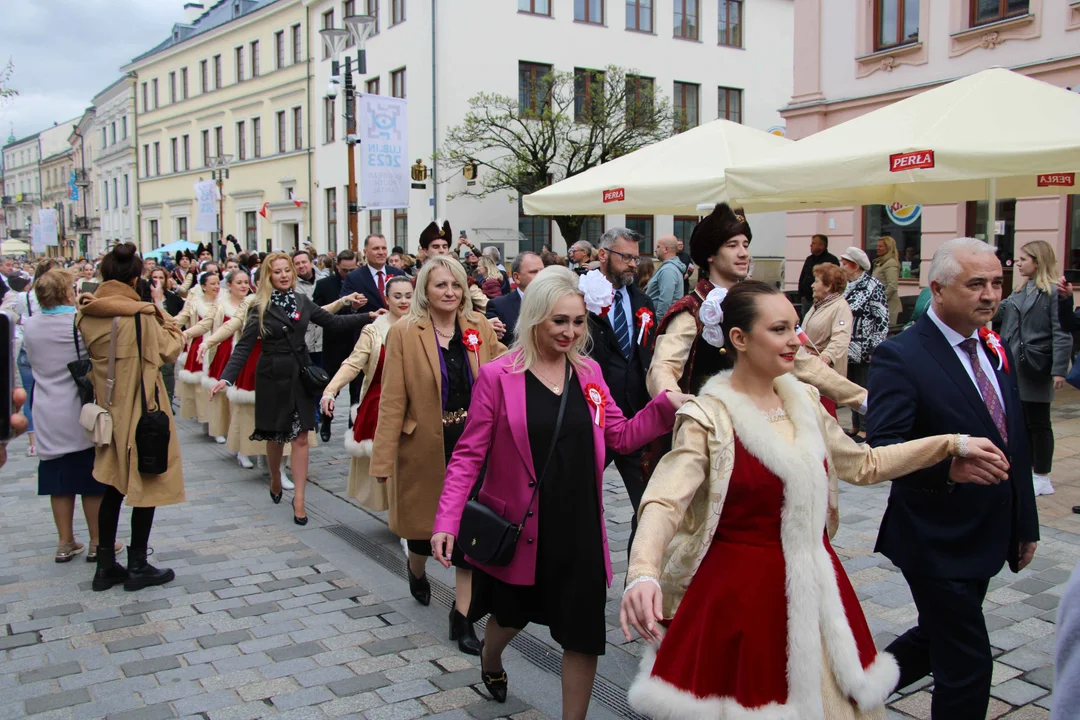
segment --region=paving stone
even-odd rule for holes
[[[1046,591],[1054,586],[1054,584],[1033,578],[1029,578],[1010,584],[1009,588],[1031,595],[1035,595]]]
[[[368,595],[368,591],[359,587],[352,587],[328,591],[322,593],[325,598],[330,601],[345,599],[351,599]]]
[[[991,688],[991,695],[1014,706],[1025,705],[1046,694],[1046,689],[1019,679],[1013,679]]]
[[[381,604],[368,606],[360,606],[353,608],[345,609],[345,614],[354,619],[362,618],[390,613],[395,611],[390,606]]]
[[[237,630],[239,631],[227,632],[204,636],[197,639],[197,643],[204,649],[208,649],[228,645],[237,645],[242,642],[252,639],[250,632],[246,630]]]
[[[138,708],[138,709],[106,715],[106,720],[170,720],[177,717],[171,706],[166,703]]]
[[[298,578],[287,578],[279,580],[275,580],[258,584],[259,589],[267,592],[287,589],[303,585],[303,581]]]
[[[372,691],[386,687],[392,683],[381,674],[375,672],[350,678],[330,682],[326,685],[334,694],[340,697],[344,697]]]
[[[237,695],[232,690],[226,690],[213,693],[194,696],[176,701],[173,706],[177,713],[182,716],[192,714],[206,713],[234,705],[238,703]]]
[[[487,701],[470,687],[460,687],[421,698],[421,702],[433,712],[443,712],[458,709]]]
[[[439,690],[427,680],[423,679],[414,681],[391,685],[380,689],[375,692],[387,703],[391,704],[436,693]]]
[[[168,670],[176,669],[181,667],[179,659],[175,656],[165,656],[149,660],[127,663],[120,666],[122,671],[128,678],[142,675],[146,675]]]
[[[309,658],[296,658],[291,660],[265,665],[259,668],[259,673],[268,679],[287,676],[291,677],[303,672],[313,670],[318,668],[317,664]]]
[[[103,632],[123,628],[136,626],[144,624],[146,619],[141,616],[137,616],[121,617],[106,619],[94,622],[93,625],[95,632]]]
[[[1053,659],[1050,655],[1030,649],[1026,647],[1021,647],[997,658],[1002,662],[1024,671],[1030,671],[1051,663]]]
[[[237,692],[241,699],[247,702],[254,700],[259,700],[300,690],[299,684],[293,679],[289,677],[282,677],[271,680],[265,680],[237,688]]]
[[[1054,668],[1049,665],[1038,668],[1024,675],[1024,680],[1048,690],[1053,689],[1054,675]]]
[[[511,695],[507,699],[507,703],[500,703],[490,700],[480,704],[470,706],[465,710],[469,715],[477,720],[493,720],[496,718],[505,717],[531,709],[519,699]]]
[[[21,673],[18,675],[20,684],[29,684],[40,681],[60,678],[66,676],[82,672],[82,668],[79,662],[64,662],[66,663],[54,664],[38,669]]]
[[[203,555],[192,557],[188,561],[188,566],[197,566],[218,563],[227,561],[230,558],[226,555],[215,554],[211,555]]]
[[[0,637],[0,651],[24,647],[37,644],[41,641],[37,632],[27,632],[29,633],[14,634],[3,637]]]
[[[275,662],[279,662],[299,658],[305,658],[323,652],[324,648],[316,642],[307,642],[273,649],[268,653]]]
[[[415,648],[415,645],[410,641],[404,638],[394,638],[370,643],[364,646],[364,650],[371,656],[377,656],[400,652],[404,650]]]
[[[58,692],[43,696],[33,698],[25,700],[25,709],[28,714],[32,715],[91,702],[91,696],[85,687],[80,689],[64,692]]]
[[[76,603],[69,603],[35,610],[30,613],[30,617],[35,620],[63,616],[69,616],[83,612],[83,606]]]
[[[425,706],[414,700],[408,700],[406,701],[373,709],[365,713],[364,717],[368,720],[412,720],[428,714],[428,710]]]
[[[1059,600],[1057,596],[1047,593],[1041,593],[1023,600],[1022,602],[1036,607],[1045,611],[1053,610],[1058,606]]]
[[[272,697],[271,700],[276,708],[284,710],[291,710],[333,700],[335,696],[324,687],[310,687],[305,689]]]
[[[161,645],[163,640],[158,636],[154,635],[142,635],[106,643],[105,646],[109,653],[117,653],[151,647]]]
[[[151,612],[151,611],[167,609],[172,607],[168,600],[163,599],[149,602],[141,602],[124,605],[119,608],[121,615],[128,616]]]
[[[468,669],[444,674],[431,678],[431,681],[442,690],[448,690],[475,685],[482,682],[479,670],[471,667]]]
[[[326,667],[320,667],[317,669],[297,674],[293,677],[303,686],[308,687],[323,685],[333,682],[350,679],[356,676],[349,669],[340,665]]]
[[[233,608],[228,610],[229,614],[234,618],[239,618],[263,615],[271,612],[275,612],[281,609],[276,603],[261,603],[246,606]]]

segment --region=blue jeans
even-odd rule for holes
[[[31,397],[34,386],[34,380],[27,355],[24,348],[20,350],[17,360],[17,365],[22,384],[27,394],[27,400],[22,409],[22,412],[26,418],[28,423],[28,432],[33,432],[34,428],[31,404]]]

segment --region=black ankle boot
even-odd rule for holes
[[[450,640],[456,640],[460,651],[465,654],[480,655],[481,645],[475,633],[473,623],[469,622],[467,617],[458,612],[455,607],[451,609],[449,618],[450,630]]]
[[[176,577],[172,569],[158,569],[148,563],[147,558],[150,551],[146,548],[128,547],[129,564],[124,587],[126,591],[136,591],[146,587],[162,585],[171,581]]]
[[[425,606],[430,605],[431,593],[431,587],[429,581],[426,576],[426,574],[418,578],[412,575],[411,570],[407,565],[407,572],[409,581],[410,593],[418,602]]]
[[[115,545],[97,547],[97,566],[95,575],[92,582],[92,590],[98,592],[107,590],[117,584],[124,583],[128,580],[128,571],[116,562]]]

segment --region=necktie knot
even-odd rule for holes
[[[976,356],[977,354],[978,340],[974,338],[967,338],[960,343],[960,347],[971,356]]]

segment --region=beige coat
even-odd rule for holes
[[[902,305],[899,295],[899,286],[900,264],[895,258],[888,258],[880,263],[876,262],[873,267],[872,276],[880,281],[884,287],[886,295],[890,326],[895,325],[902,309]]]
[[[846,377],[848,358],[848,351],[853,323],[853,316],[849,305],[841,294],[827,299],[821,305],[815,304],[805,317],[802,326],[808,337],[822,359],[828,358],[830,364],[837,374]]]
[[[114,426],[112,443],[96,450],[94,476],[99,482],[112,486],[125,495],[127,504],[133,507],[155,507],[182,502],[185,498],[179,440],[160,370],[161,365],[175,361],[183,346],[182,333],[177,325],[151,304],[142,302],[132,287],[116,281],[108,281],[101,285],[94,296],[82,295],[76,321],[92,362],[91,378],[100,404],[105,401],[109,343],[113,317],[119,317],[115,372],[115,385],[110,412]],[[146,387],[148,407],[154,408],[154,387],[162,400],[161,408],[170,418],[169,462],[167,473],[143,478],[137,470],[135,430],[142,413],[139,381]],[[142,321],[142,357],[138,354],[134,321],[137,316]]]
[[[388,333],[379,414],[370,472],[372,476],[389,478],[390,528],[398,536],[412,540],[426,540],[430,538],[445,475],[441,396],[441,374],[437,340],[429,317],[415,322],[406,318],[397,322]],[[480,332],[479,365],[475,353],[467,353],[473,377],[477,376],[480,367],[506,351],[487,319],[477,313],[473,322],[459,313],[458,324],[462,331],[473,328]]]
[[[245,316],[248,303],[247,297],[243,299],[240,304],[234,306],[230,297],[226,291],[222,291],[217,301],[212,307],[213,312],[209,313],[195,324],[191,326],[183,333],[185,341],[189,341],[217,330],[227,321],[226,316],[230,319],[239,315],[243,306]],[[208,369],[212,363],[216,352],[216,344],[208,347],[204,357],[204,367]],[[234,343],[240,338],[236,337]]]
[[[367,394],[378,365],[380,354],[395,319],[388,313],[379,317],[372,323],[364,327],[349,357],[343,361],[339,369],[325,389],[323,395],[325,397],[335,398],[340,390],[351,382],[362,372],[364,373],[359,399],[361,403]],[[351,435],[347,435],[347,446]]]

